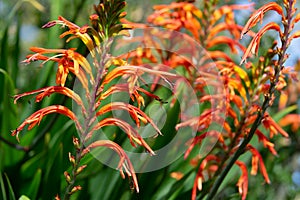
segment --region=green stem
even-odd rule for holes
[[[80,133],[82,141],[80,143],[80,147],[76,152],[75,161],[71,174],[71,180],[68,185],[65,191],[64,200],[69,200],[72,194],[71,192],[73,188],[75,185],[78,174],[77,171],[80,166],[80,162],[82,158],[82,153],[85,147],[85,138],[88,133],[89,133],[90,129],[93,124],[93,120],[95,120],[95,106],[97,99],[97,93],[101,84],[101,83],[103,76],[103,71],[105,66],[109,59],[108,53],[111,42],[110,39],[108,42],[104,44],[101,53],[100,62],[98,62],[95,58],[94,60],[94,64],[98,70],[97,73],[94,85],[93,84],[92,90],[89,101],[87,117],[84,122],[84,128],[82,132],[83,133]]]

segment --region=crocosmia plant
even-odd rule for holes
[[[274,2],[238,2],[211,0],[194,1],[180,0],[169,3],[160,2],[153,6],[152,13],[143,14],[144,20],[136,20],[129,12],[134,1],[116,0],[102,0],[88,10],[93,11],[83,25],[77,25],[61,15],[41,27],[46,31],[61,32],[57,35],[65,44],[63,49],[51,42],[47,48],[33,46],[29,48],[31,52],[21,63],[27,67],[36,63],[54,74],[53,81],[29,91],[14,93],[9,106],[24,105],[28,98],[30,106],[16,108],[24,120],[10,130],[16,141],[1,136],[1,141],[19,153],[17,162],[10,165],[6,159],[0,170],[14,169],[21,176],[20,180],[12,180],[13,174],[9,172],[4,181],[1,174],[0,184],[4,199],[17,196],[36,199],[226,199],[230,198],[255,199],[262,195],[267,199],[269,191],[280,175],[280,167],[275,168],[276,161],[283,163],[283,155],[293,155],[299,148],[299,131],[300,117],[297,105],[299,88],[299,62],[289,62],[291,57],[299,59],[299,52],[289,47],[297,43],[300,31],[296,28],[300,19],[296,0],[286,0]],[[290,174],[290,184],[294,184],[290,198],[300,190],[296,173],[300,164]],[[36,8],[42,10],[43,6],[36,1],[28,1]],[[117,170],[125,182],[114,174]],[[10,74],[1,69],[1,73],[6,77]],[[78,9],[82,9],[83,3],[78,5]]]

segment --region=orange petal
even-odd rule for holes
[[[127,175],[132,177],[135,188],[137,192],[139,192],[139,188],[137,178],[134,169],[130,160],[122,148],[116,143],[112,141],[108,140],[99,140],[95,142],[94,142],[85,148],[82,153],[82,157],[92,149],[99,147],[107,147],[115,151],[119,155],[120,159],[120,161],[118,167],[122,176],[124,175],[123,171],[124,169],[127,174]]]
[[[240,168],[242,172],[242,174],[238,181],[237,185],[239,190],[240,195],[242,196],[242,200],[245,200],[247,195],[248,189],[248,174],[246,165],[242,162],[240,161],[236,161],[236,163]]]
[[[67,108],[67,107],[59,105],[52,105],[41,109],[37,111],[27,118],[25,120],[16,130],[12,131],[12,136],[16,136],[19,141],[18,136],[19,132],[27,125],[29,125],[28,130],[32,129],[35,125],[39,124],[43,117],[46,115],[53,113],[58,113],[67,116],[74,121],[77,127],[81,129],[81,127],[74,113]]]
[[[285,18],[283,12],[283,10],[281,6],[274,2],[271,2],[264,5],[256,11],[250,16],[250,18],[244,27],[241,33],[241,40],[244,34],[245,35],[248,31],[250,29],[257,24],[258,21],[262,19],[265,13],[271,10],[275,11],[282,16],[283,20]]]
[[[273,22],[270,22],[261,29],[260,30],[255,36],[250,43],[245,53],[244,54],[240,63],[241,66],[251,54],[257,54],[258,52],[258,48],[260,44],[260,40],[264,33],[269,30],[273,29],[277,31],[280,35],[280,36],[282,35],[281,30],[279,25]]]

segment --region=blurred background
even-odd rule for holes
[[[59,26],[48,29],[40,28],[49,21],[56,19],[60,15],[80,26],[87,24],[89,15],[93,13],[93,5],[99,1],[88,0],[0,0],[0,137],[0,200],[5,194],[8,199],[18,198],[22,195],[26,195],[31,199],[52,199],[66,184],[62,173],[69,168],[68,152],[73,150],[72,137],[77,132],[72,122],[65,118],[57,115],[48,116],[39,126],[26,134],[22,138],[21,143],[17,142],[15,138],[10,136],[10,131],[14,129],[28,116],[36,110],[51,103],[59,103],[70,104],[71,102],[59,96],[51,97],[40,103],[35,104],[33,98],[24,98],[14,105],[11,96],[20,93],[55,84],[55,78],[56,66],[51,63],[47,63],[42,68],[38,62],[27,65],[21,63],[30,52],[28,47],[35,46],[50,48],[65,48],[77,46],[79,50],[83,48],[81,44],[74,41],[68,43],[58,37],[62,31]],[[130,189],[130,183],[126,180],[121,179],[118,171],[104,166],[99,161],[92,161],[89,173],[85,174],[79,181],[83,188],[83,192],[79,193],[75,198],[84,199],[164,199],[168,197],[175,199],[189,199],[195,172],[186,171],[187,177],[177,181],[169,175],[176,170],[184,159],[180,159],[172,165],[157,171],[138,175],[141,193],[135,195]],[[262,153],[272,183],[265,186],[262,175],[249,176],[249,184],[248,199],[300,199],[300,130],[285,126],[291,137],[287,139],[282,138],[276,139],[276,149],[279,154],[276,158],[263,148]],[[153,11],[152,6],[163,2],[159,0],[140,1],[134,0],[127,0],[127,19],[136,22],[146,22],[147,16]],[[288,111],[300,114],[300,82],[293,82],[288,88],[290,100],[288,110],[281,112],[275,107],[269,111],[278,120]],[[231,173],[227,179],[226,186],[222,188],[219,198],[240,199],[235,185],[237,177],[235,173]],[[291,55],[287,62],[287,66],[295,66],[300,70],[299,55],[299,43],[293,43],[289,51]],[[238,22],[244,24],[250,12],[240,12]],[[250,3],[248,0],[240,1],[224,1],[219,4]],[[279,20],[271,11],[266,19]],[[265,42],[270,41],[277,36],[270,34]],[[260,4],[268,1],[250,1]],[[172,0],[163,0],[165,5]],[[200,5],[200,1],[196,1],[196,5]],[[300,30],[299,25],[296,29]]]

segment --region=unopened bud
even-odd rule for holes
[[[71,194],[76,193],[74,192],[78,191],[82,189],[82,187],[78,185],[78,186],[73,187],[70,193]]]
[[[69,151],[69,160],[74,166],[75,164],[75,158]]]
[[[78,174],[82,172],[83,170],[84,169],[88,166],[86,165],[82,165],[84,166],[80,166],[76,171],[76,174]]]
[[[76,149],[80,149],[80,146],[79,139],[75,137],[73,137],[73,143]]]
[[[67,182],[70,183],[71,182],[71,178],[69,173],[66,171],[65,170],[64,175],[65,177]]]

